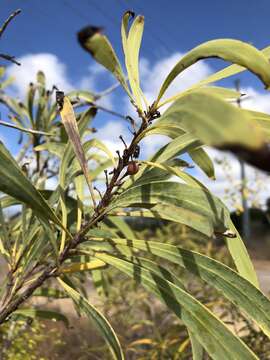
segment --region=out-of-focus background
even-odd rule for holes
[[[167,73],[188,50],[205,41],[218,38],[234,38],[248,42],[260,49],[270,45],[269,13],[270,5],[269,0],[249,1],[243,0],[233,1],[195,0],[191,1],[131,0],[23,0],[0,0],[0,24],[18,7],[23,11],[10,26],[1,40],[1,51],[15,56],[22,66],[6,63],[8,76],[14,76],[14,83],[6,90],[14,96],[23,99],[29,82],[35,81],[37,71],[42,70],[46,75],[48,87],[56,86],[66,92],[75,89],[88,90],[99,93],[113,85],[116,81],[79,46],[76,35],[79,30],[87,25],[101,26],[111,41],[119,57],[123,61],[120,33],[121,16],[128,9],[145,16],[145,30],[142,44],[140,66],[143,90],[150,101],[154,99]],[[253,259],[262,287],[267,293],[270,289],[270,182],[269,176],[246,165],[232,155],[209,148],[208,153],[214,159],[216,168],[216,180],[210,180],[196,168],[190,170],[217,195],[223,199],[232,212],[232,218],[243,236]],[[178,344],[176,335],[180,326],[174,323],[167,335],[167,323],[171,318],[158,304],[152,308],[150,297],[133,289],[131,285],[119,279],[119,288],[102,305],[130,350],[130,359],[174,359],[171,354],[161,351],[171,346],[185,347],[184,339]],[[33,358],[47,359],[46,351],[50,352],[49,359],[101,359],[105,357],[97,335],[83,321],[75,320],[74,329],[65,330],[41,324],[35,325],[33,339],[33,348],[39,347],[40,352],[34,353]],[[235,88],[237,83],[242,93],[246,94],[241,103],[242,107],[270,113],[270,95],[253,75],[244,74],[221,81],[220,85]],[[121,148],[120,134],[128,139],[130,134],[124,121],[115,116],[100,112],[95,123],[100,138],[114,151]],[[227,65],[220,60],[202,61],[193,66],[176,79],[167,94],[174,94]],[[101,106],[124,115],[135,115],[129,102],[120,88],[101,99]],[[176,242],[179,228],[168,225],[162,228],[153,223],[149,232],[142,223],[136,229],[149,238],[156,236],[165,239],[169,236]],[[19,151],[18,132],[8,128],[0,127],[0,138],[14,155]],[[189,246],[226,261],[226,253],[221,245],[195,244],[191,242]],[[146,158],[159,146],[167,142],[166,137],[156,136],[144,141],[142,148],[142,157]],[[5,120],[7,109],[0,104],[1,119]],[[149,356],[143,351],[151,349],[160,349]],[[200,286],[193,283],[194,291],[200,293]],[[134,294],[129,300],[124,297],[127,292]],[[64,305],[64,311],[70,312],[69,305]],[[16,359],[15,352],[9,357]],[[144,343],[135,341],[144,338]],[[47,334],[41,329],[45,326]],[[139,316],[143,321],[137,322]]]

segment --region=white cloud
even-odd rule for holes
[[[141,63],[142,87],[146,96],[147,100],[150,102],[154,101],[163,82],[168,74],[179,60],[183,57],[184,53],[175,53],[170,56],[162,59],[154,64],[150,64],[145,58]],[[187,88],[211,74],[212,70],[209,65],[202,61],[193,65],[186,70],[177,77],[172,83],[164,95],[164,99],[174,95]]]
[[[79,80],[78,84],[78,88],[83,89],[87,89],[89,90],[94,88],[96,86],[94,85],[96,82],[96,77],[100,75],[103,75],[107,70],[99,64],[97,63],[95,63],[95,64],[88,67],[86,71],[86,75],[85,75]]]
[[[243,88],[242,92],[248,95],[247,96],[246,100],[244,97],[242,104],[243,107],[252,110],[264,112],[270,114],[270,96],[269,92],[265,91],[264,93],[256,91],[253,87],[248,87],[244,89]]]
[[[14,77],[16,81],[12,85],[15,92],[17,96],[23,99],[24,98],[27,87],[30,82],[36,82],[36,75],[39,70],[43,71],[46,76],[47,88],[51,88],[54,84],[59,88],[64,90],[65,92],[70,91],[73,87],[68,78],[65,64],[61,62],[57,56],[49,53],[41,53],[37,54],[28,54],[17,60],[21,63],[21,67],[14,64],[10,65],[7,69],[7,75]]]
[[[97,92],[97,87],[99,79],[106,71],[101,65],[97,64],[93,65],[87,69],[85,73],[86,75],[74,82],[71,81],[68,75],[66,66],[56,55],[49,53],[40,53],[36,54],[27,54],[17,59],[21,63],[21,67],[14,64],[7,67],[7,76],[11,76],[15,78],[12,88],[14,95],[21,99],[25,98],[26,90],[30,82],[35,82],[37,72],[41,70],[46,74],[46,85],[49,90],[54,84],[60,89],[66,92],[76,89],[86,90],[94,92]],[[109,109],[113,109],[112,97],[109,95],[102,98],[98,101],[99,104]]]

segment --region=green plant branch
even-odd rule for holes
[[[119,187],[118,183],[121,172],[129,163],[130,159],[132,159],[140,135],[158,115],[154,107],[150,107],[147,113],[137,112],[142,121],[139,130],[135,133],[129,146],[124,151],[122,157],[118,151],[119,158],[117,166],[114,168],[112,177],[107,186],[106,190],[101,199],[92,217],[70,241],[66,245],[58,259],[58,264],[55,263],[47,265],[38,278],[36,279],[21,293],[8,299],[10,301],[1,304],[0,311],[0,325],[23,303],[32,295],[34,291],[42,285],[48,278],[59,276],[58,268],[69,256],[71,251],[75,249],[81,243],[87,240],[84,235],[90,230],[88,229],[95,227],[106,215],[106,210],[114,195],[114,189]],[[19,287],[14,291],[16,292],[24,286],[22,282]]]

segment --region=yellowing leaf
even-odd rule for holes
[[[71,273],[85,271],[93,270],[101,268],[107,265],[106,264],[106,263],[98,259],[96,259],[86,263],[75,263],[71,265],[63,267],[60,271],[62,273]]]
[[[92,199],[94,205],[95,207],[95,198],[93,190],[91,181],[89,175],[87,161],[83,149],[80,138],[80,136],[76,119],[73,108],[70,101],[67,97],[64,97],[64,101],[63,106],[60,112],[61,117],[65,128],[73,147],[74,151],[79,162],[87,183]]]

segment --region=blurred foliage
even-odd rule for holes
[[[45,351],[41,356],[42,349],[46,349],[46,344],[49,343],[56,349],[62,345],[63,345],[63,340],[61,339],[61,335],[56,328],[50,327],[45,323],[39,320],[26,319],[28,320],[13,320],[4,324],[4,325],[0,327],[0,344],[1,342],[0,358],[4,360],[48,360],[52,358],[47,356]]]
[[[102,311],[111,322],[118,335],[125,353],[128,360],[192,360],[191,346],[186,328],[183,323],[152,295],[148,293],[139,285],[130,281],[123,274],[111,269],[105,273],[108,290],[107,295],[101,295],[101,298],[96,298],[97,303]],[[14,359],[19,360],[27,358],[32,359],[57,359],[61,360],[74,359],[82,360],[97,359],[111,359],[107,348],[95,331],[93,327],[80,318],[74,318],[71,328],[67,328],[57,323],[49,325],[37,320],[26,326],[22,334],[16,339],[16,334],[20,333],[20,326],[25,326],[26,322],[17,323],[12,342],[6,351],[6,359]],[[267,360],[270,356],[270,345],[267,338],[254,323],[210,286],[204,283],[186,271],[179,272],[179,268],[174,266],[173,272],[185,279],[185,287],[197,298],[210,309],[218,313],[225,323],[252,348],[261,360]],[[138,238],[167,242],[172,244],[182,242],[185,247],[212,257],[229,265],[233,264],[226,247],[205,241],[193,240],[189,237],[183,236],[187,231],[182,225],[168,224],[161,229],[147,230],[135,233]],[[6,324],[2,329],[2,342],[10,331],[10,325]],[[203,359],[209,359],[206,353]]]

